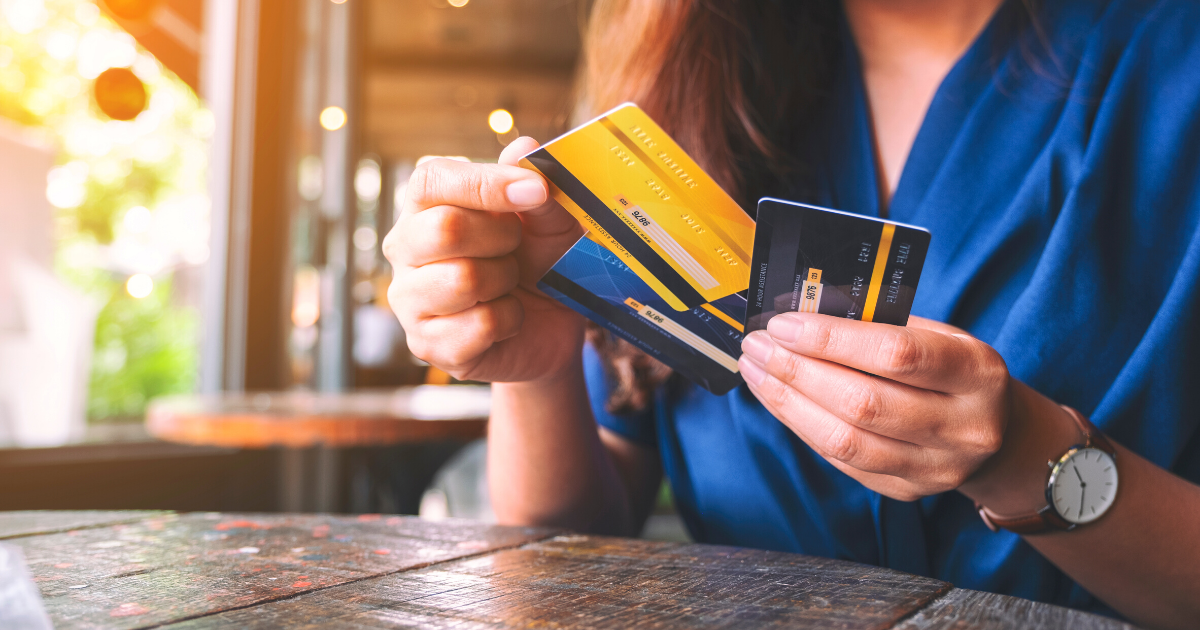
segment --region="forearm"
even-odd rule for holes
[[[1069,532],[1026,537],[1026,541],[1097,597],[1139,624],[1153,628],[1195,628],[1200,616],[1200,488],[1168,472],[1119,445],[1115,445],[1121,478],[1120,495],[1108,514],[1094,524]]]
[[[589,406],[581,362],[579,357],[552,380],[523,383],[498,383],[493,385],[493,399],[488,441],[488,475],[493,506],[499,521],[505,524],[560,526],[583,531],[631,535],[637,533],[630,503],[615,465],[601,441]]]
[[[1174,475],[1116,444],[1120,481],[1119,493],[1110,511],[1100,520],[1072,531],[1027,536],[1025,540],[1094,595],[1139,624],[1150,627],[1191,628],[1200,617],[1200,499],[1200,488]],[[1071,423],[1053,402],[1020,384],[1014,396],[1014,423],[1005,439],[1014,441],[1013,455],[1006,456],[963,488],[964,493],[1001,514],[1029,513],[1045,505],[1046,459],[1056,458],[1073,443]]]

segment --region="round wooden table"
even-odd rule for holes
[[[486,386],[462,385],[424,385],[385,391],[339,393],[285,392],[174,396],[152,401],[147,412],[146,427],[151,435],[169,442],[233,448],[381,446],[449,439],[473,439],[484,435],[490,408],[490,389]]]
[[[244,449],[281,448],[279,463],[279,489],[278,508],[283,511],[339,511],[341,450],[352,447],[378,447],[451,441],[468,441],[485,436],[490,407],[490,387],[473,385],[423,385],[384,391],[363,391],[344,393],[319,393],[298,391],[171,396],[150,403],[145,422],[148,433],[159,439],[174,443]],[[377,475],[361,466],[351,487],[375,486]]]

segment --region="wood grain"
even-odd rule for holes
[[[363,579],[522,544],[552,535],[550,530],[496,527],[461,521],[430,522],[414,518],[373,516],[339,517],[324,515],[234,515],[209,513],[180,515],[170,514],[129,523],[11,540],[24,549],[26,560],[56,628],[140,628],[257,604]]]
[[[0,512],[0,539],[4,539],[43,534],[63,532],[78,529],[131,522],[144,519],[162,516],[168,513],[163,511],[69,511],[29,510]]]
[[[955,589],[897,626],[898,630],[1136,630],[1136,627],[1116,620],[1066,608],[997,594],[961,589]]]
[[[951,589],[948,583],[854,563],[789,554],[712,546],[564,535],[551,540],[412,571],[365,580],[243,610],[237,610],[168,626],[171,630],[225,628],[444,628],[465,629],[525,627],[634,628],[802,628],[885,629]]]
[[[114,512],[0,513],[0,531],[22,549],[56,628],[170,628],[174,630],[308,628],[452,628],[456,630],[525,627],[570,628],[801,628],[934,630],[1127,629],[1133,626],[1080,612],[1005,596],[955,589],[945,582],[849,562],[759,550],[560,534],[544,529],[498,527],[463,521],[425,521],[408,517]]]

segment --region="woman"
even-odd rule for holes
[[[1200,5],[1182,0],[1140,1],[860,0],[798,2],[598,0],[588,38],[584,109],[594,113],[627,99],[639,103],[747,208],[767,194],[925,226],[934,236],[908,328],[800,314],[783,315],[744,341],[740,368],[747,384],[719,398],[678,380],[634,350],[593,332],[585,345],[585,321],[535,290],[535,282],[582,233],[576,221],[548,198],[546,182],[514,162],[538,144],[525,137],[506,147],[497,166],[431,161],[413,175],[402,217],[384,246],[397,271],[390,298],[416,355],[460,378],[495,382],[488,468],[495,511],[503,522],[548,524],[630,535],[639,531],[665,471],[690,530],[699,541],[780,549],[878,564],[982,589],[1126,617],[1151,627],[1193,627],[1200,616],[1200,387],[1200,286]],[[1046,504],[1047,462],[1059,462],[1063,478],[1087,493],[1073,446],[1083,443],[1116,453],[1120,492],[1078,503],[1100,508],[1102,517],[1074,528]]]

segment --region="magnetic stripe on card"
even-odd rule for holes
[[[623,220],[543,147],[525,158],[577,205],[618,243],[669,291],[689,309],[708,301],[648,244],[643,241]]]

